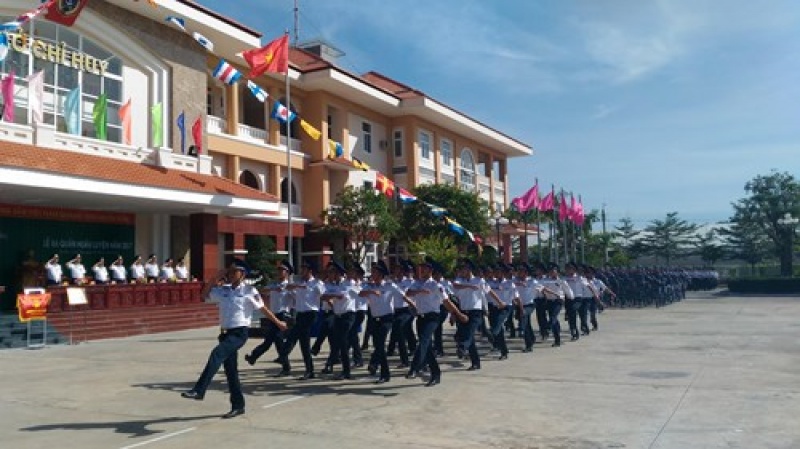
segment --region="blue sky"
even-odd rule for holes
[[[800,3],[795,0],[754,1],[750,0],[514,0],[492,1],[458,0],[300,0],[300,41],[323,37],[347,53],[339,65],[358,74],[375,69],[535,147],[533,156],[510,164],[511,195],[520,195],[537,176],[541,186],[554,185],[582,195],[586,209],[606,208],[611,227],[627,215],[640,227],[673,211],[691,222],[704,223],[726,220],[732,213],[731,203],[744,195],[743,185],[755,176],[776,169],[796,174],[800,139]],[[200,1],[204,4],[264,33],[265,41],[292,27],[293,0]]]

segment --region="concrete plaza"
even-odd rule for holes
[[[215,342],[215,329],[211,328],[32,350],[0,350],[0,445],[5,449],[32,448],[244,448],[267,447],[304,448],[716,448],[800,448],[800,297],[741,297],[696,293],[684,301],[661,309],[608,310],[600,316],[600,331],[558,348],[539,343],[532,354],[520,353],[520,340],[513,340],[510,358],[501,362],[483,352],[483,370],[471,372],[451,354],[443,359],[443,384],[425,389],[423,379],[406,380],[399,369],[390,383],[374,386],[364,370],[355,370],[355,380],[339,382],[321,379],[301,383],[291,378],[273,378],[279,366],[269,362],[275,353],[267,353],[254,368],[239,361],[247,402],[247,414],[228,421],[218,417],[230,409],[222,372],[217,376],[203,403],[180,398],[179,392],[191,387]],[[250,350],[258,341],[250,340],[245,349]],[[299,360],[293,363],[296,370],[303,366]]]

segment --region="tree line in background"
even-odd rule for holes
[[[595,232],[596,225],[602,220],[602,211],[590,211],[581,227],[558,222],[554,212],[531,211],[521,214],[512,208],[504,213],[504,217],[519,228],[547,230],[528,247],[528,261],[543,261],[577,259],[593,265],[631,266],[648,256],[661,265],[669,265],[688,256],[695,256],[711,267],[724,259],[739,260],[753,266],[774,260],[780,261],[782,275],[791,275],[795,225],[787,222],[787,216],[800,217],[800,185],[790,173],[774,171],[768,175],[758,176],[745,184],[746,196],[733,204],[734,213],[728,223],[700,232],[700,227],[680,218],[677,212],[670,212],[662,219],[651,220],[643,229],[636,229],[631,218],[624,218],[610,231]],[[448,184],[427,184],[413,189],[418,201],[407,204],[369,187],[346,187],[337,195],[330,208],[322,213],[323,226],[318,230],[332,242],[335,257],[348,263],[364,264],[368,246],[377,242],[388,244],[389,253],[402,246],[411,258],[429,255],[451,270],[459,257],[469,257],[481,263],[496,263],[502,256],[495,247],[483,245],[482,239],[494,232],[488,204],[472,192],[467,192]],[[270,244],[261,240],[254,243],[260,255],[251,253],[256,266],[274,263],[275,256],[268,255]],[[477,237],[474,241],[467,233],[455,232],[440,212],[432,209],[431,204],[446,209],[446,215]],[[499,249],[513,252],[514,260],[520,260],[522,239],[517,239],[515,247]]]

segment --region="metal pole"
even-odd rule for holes
[[[604,253],[604,264],[608,264],[609,260],[608,247],[608,238],[606,228],[606,218],[605,203],[604,203],[601,210],[602,226],[603,231]]]
[[[287,69],[285,80],[286,86],[286,100],[287,104],[285,105],[288,110],[286,125],[287,131],[286,151],[287,163],[287,243],[288,261],[294,267],[293,254],[293,250],[292,213],[293,197],[292,193],[293,189],[291,157],[292,131],[291,133],[291,119],[292,114],[289,70]],[[288,36],[288,31],[285,32]]]

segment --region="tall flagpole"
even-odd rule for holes
[[[581,239],[580,242],[581,258],[581,262],[585,264],[585,243],[584,226],[585,216],[583,212],[583,207],[581,195],[578,195],[578,202],[581,206],[581,221],[579,225]]]
[[[287,164],[287,213],[287,242],[288,260],[290,265],[294,266],[293,253],[293,236],[292,221],[293,189],[291,155],[292,134],[291,127],[291,116],[292,118],[289,67],[287,67],[285,79],[286,97],[286,107],[288,110],[286,125],[287,131],[286,150]],[[287,29],[285,35],[289,34]],[[296,8],[294,13],[297,14]]]
[[[553,219],[550,225],[551,235],[550,244],[553,249],[552,253],[553,257],[553,262],[559,265],[559,247],[557,239],[557,235],[555,227],[558,222],[558,212],[556,206],[556,200],[555,195],[554,184],[551,184],[551,190],[553,201],[552,215]]]
[[[562,232],[562,236],[564,240],[564,259],[565,265],[569,260],[569,252],[567,244],[567,232],[566,225],[564,222],[564,217],[559,216],[561,227]],[[564,191],[562,187],[560,197],[562,202],[564,202]],[[560,209],[560,203],[559,205],[559,211]]]

